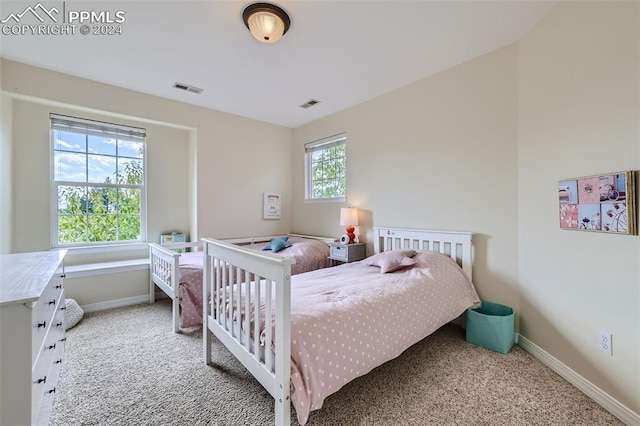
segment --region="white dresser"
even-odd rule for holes
[[[0,255],[0,426],[46,425],[50,416],[63,357],[65,340],[63,323],[65,304],[63,281],[64,277],[63,259],[67,251],[40,252]]]

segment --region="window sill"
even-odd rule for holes
[[[334,197],[336,198],[331,198],[311,199],[305,199],[304,202],[307,203],[344,203],[347,201],[347,197]]]
[[[78,255],[102,253],[147,250],[149,245],[146,243],[132,243],[130,244],[120,244],[106,245],[92,246],[70,247],[57,247],[50,250],[67,250],[70,255]]]
[[[127,272],[139,270],[144,270],[149,268],[149,259],[146,258],[142,259],[136,259],[132,260],[107,262],[88,264],[68,266],[65,267],[65,274],[66,278],[75,278],[107,274]]]

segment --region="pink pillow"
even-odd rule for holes
[[[380,272],[383,273],[392,272],[405,267],[410,266],[415,264],[417,261],[411,258],[416,254],[415,250],[388,250],[369,257],[365,261],[367,265],[380,267]]]

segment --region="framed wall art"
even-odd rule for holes
[[[638,235],[636,209],[635,170],[562,180],[558,183],[560,225],[561,229],[578,230],[633,235]]]
[[[281,219],[281,193],[265,192],[263,196],[263,219]]]

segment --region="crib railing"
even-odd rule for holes
[[[217,337],[251,373],[275,399],[276,425],[288,425],[290,420],[291,282],[291,266],[296,260],[274,254],[246,249],[223,241],[204,238],[203,243],[204,257],[203,315],[205,326],[203,330],[203,346],[205,363],[212,364],[211,333]]]
[[[178,296],[179,270],[179,263],[180,253],[174,252],[158,244],[150,243],[149,246],[150,270],[150,303],[155,303],[155,287],[156,285],[166,294],[172,299],[172,307],[173,327],[175,333],[179,330],[179,321],[178,312],[179,306],[177,300]]]

